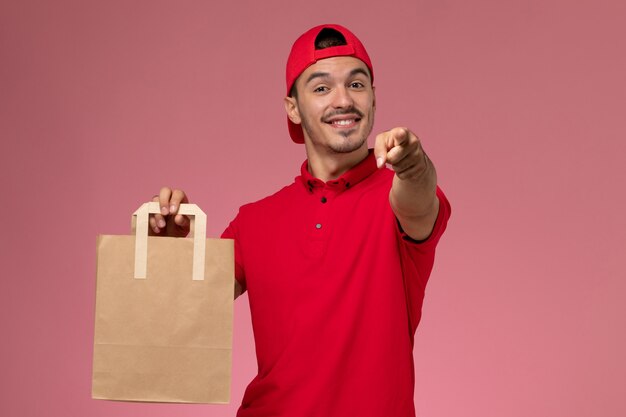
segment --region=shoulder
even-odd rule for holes
[[[293,210],[294,201],[298,200],[298,196],[303,193],[303,187],[297,181],[283,187],[272,194],[258,200],[242,205],[239,209],[233,223],[242,225],[251,222],[258,224],[259,221],[270,218],[275,218],[286,211]]]
[[[274,193],[259,200],[242,205],[239,210],[239,214],[257,213],[276,209],[282,207],[286,202],[290,201],[297,192],[297,187],[300,185],[296,183],[292,183],[285,186]]]
[[[271,214],[275,215],[278,211],[282,209],[295,193],[297,193],[297,184],[293,183],[283,187],[274,193],[256,201],[245,204],[239,207],[238,212],[222,235],[223,238],[235,238],[241,229],[242,225],[249,223],[251,221],[257,222],[261,219],[267,218]]]

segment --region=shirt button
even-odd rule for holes
[[[323,224],[318,223],[318,225],[317,223],[315,227],[318,229],[321,229],[322,225]]]
[[[327,202],[327,198],[326,197],[322,197],[321,199],[321,203],[325,203]]]

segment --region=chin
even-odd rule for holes
[[[362,148],[365,143],[366,143],[367,137],[355,140],[351,140],[348,138],[343,138],[343,140],[338,142],[330,143],[329,147],[333,152],[338,153],[350,153],[358,150]]]

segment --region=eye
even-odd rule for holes
[[[363,83],[358,81],[355,81],[350,83],[350,88],[357,89],[361,89],[365,87],[365,85]]]
[[[328,91],[328,87],[324,86],[319,86],[312,90],[316,93],[320,93]]]

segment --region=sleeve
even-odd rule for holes
[[[434,264],[435,250],[438,242],[446,229],[448,220],[451,214],[451,206],[442,190],[438,186],[436,193],[439,200],[439,212],[432,231],[429,237],[418,242],[405,234],[397,220],[396,222],[405,289],[412,338],[420,321],[425,288]]]
[[[234,239],[235,265],[235,277],[237,281],[238,281],[242,288],[242,294],[247,290],[244,267],[243,266],[243,255],[240,244],[241,240],[239,236],[239,216],[237,216],[229,225],[222,234],[220,238],[227,239]]]

